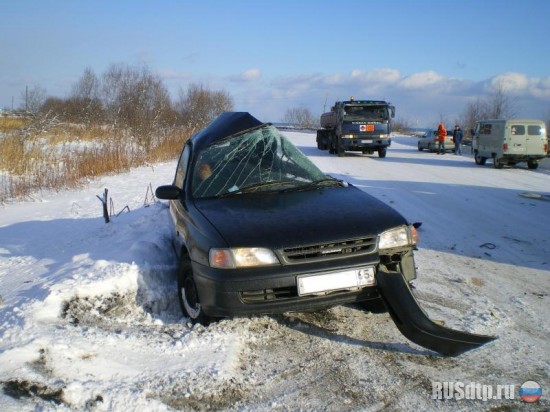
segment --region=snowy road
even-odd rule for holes
[[[171,182],[176,163],[163,164],[100,180],[79,191],[37,195],[35,201],[10,204],[0,207],[0,410],[163,410],[369,410],[540,410],[549,409],[550,367],[550,170],[531,171],[521,167],[497,169],[475,165],[471,156],[436,155],[417,151],[415,138],[396,136],[385,159],[351,153],[341,158],[317,150],[313,133],[284,133],[325,172],[359,186],[397,209],[412,222],[421,222],[416,292],[429,316],[454,328],[500,337],[494,343],[455,358],[445,358],[408,342],[399,332],[387,314],[368,313],[350,305],[311,314],[292,314],[223,320],[206,328],[189,325],[179,313],[175,291],[175,262],[170,250],[166,205],[159,202],[143,207],[148,187]],[[433,382],[459,382],[495,388],[499,385],[514,385],[514,399],[433,400]],[[97,197],[107,187],[118,212],[128,205],[130,209],[105,226]],[[521,383],[536,380],[544,392],[538,404],[523,404],[518,395]]]

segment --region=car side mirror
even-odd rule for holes
[[[155,193],[155,194],[158,199],[169,200],[174,200],[179,199],[182,193],[182,191],[179,187],[172,185],[164,185],[156,188]]]

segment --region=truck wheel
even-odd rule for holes
[[[496,169],[502,169],[503,165],[503,163],[498,159],[497,159],[496,155],[493,155],[493,167]]]
[[[379,158],[384,158],[386,157],[387,149],[385,148],[380,148],[382,149],[378,149],[378,152]]]
[[[538,168],[539,164],[539,162],[535,160],[528,160],[527,163],[529,169],[534,170]]]
[[[200,303],[199,296],[196,284],[194,280],[193,273],[190,260],[186,257],[182,257],[178,270],[178,298],[183,315],[189,317],[193,323],[199,323],[205,325],[209,324],[211,320],[204,312]]]
[[[481,156],[476,152],[474,155],[474,159],[476,164],[479,165],[485,165],[486,161],[486,158]]]
[[[330,136],[328,139],[328,150],[329,154],[334,154],[336,153],[335,148],[335,144],[333,136]]]
[[[345,155],[345,151],[344,148],[341,143],[339,139],[337,137],[336,142],[336,152],[338,156],[338,157],[342,157]]]

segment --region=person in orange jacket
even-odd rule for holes
[[[445,154],[445,149],[444,144],[447,133],[443,122],[440,122],[437,132],[438,150],[438,154]]]

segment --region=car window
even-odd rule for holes
[[[238,134],[217,142],[203,150],[198,156],[193,168],[192,194],[194,198],[214,197],[241,191],[247,188],[254,188],[254,191],[270,191],[300,187],[309,183],[326,179],[326,175],[321,171],[274,127],[269,125],[264,126]]]
[[[511,134],[514,135],[525,135],[525,126],[523,125],[512,125],[511,128]]]
[[[543,128],[539,125],[529,125],[528,128],[528,135],[533,135],[538,136],[543,134],[542,132]]]
[[[186,174],[189,159],[190,149],[190,145],[186,144],[181,154],[179,159],[174,182],[174,185],[183,190],[183,184]]]

